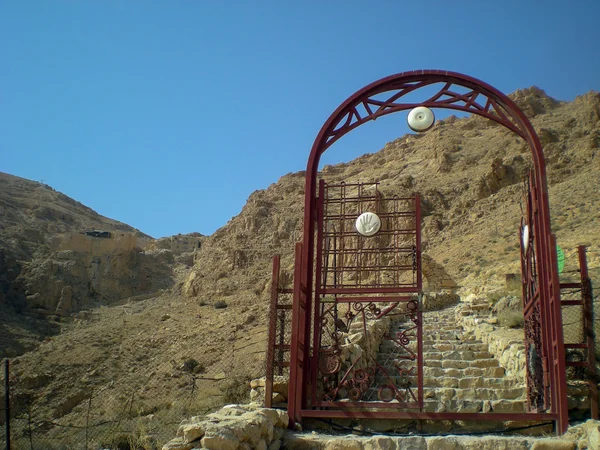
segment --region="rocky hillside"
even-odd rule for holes
[[[126,224],[100,215],[90,208],[53,189],[47,185],[0,172],[0,246],[19,260],[29,260],[39,251],[47,251],[50,247],[53,238],[56,234],[72,231],[80,231],[94,229],[119,230],[139,233],[142,237],[151,238]]]
[[[94,248],[83,251],[61,250],[60,244],[70,235],[91,241],[95,239],[102,243],[108,240],[81,235],[87,230],[109,230],[114,237],[120,233],[135,237],[137,243],[143,245],[153,238],[126,224],[104,217],[89,208],[46,185],[0,172],[0,330],[0,356],[18,354],[35,347],[38,340],[59,330],[59,324],[44,317],[56,313],[65,314],[95,305],[111,303],[133,295],[159,291],[172,285],[173,255],[165,252],[141,253],[139,248],[128,251],[109,252]]]
[[[109,271],[95,270],[95,279],[107,286],[123,282],[109,278],[122,277],[139,290],[143,283],[164,280],[167,290],[155,298],[134,297],[127,301],[109,299],[112,306],[89,310],[59,321],[63,331],[14,361],[15,376],[33,386],[34,404],[55,421],[62,418],[75,425],[83,413],[90,390],[106,397],[93,400],[107,410],[96,415],[115,413],[111,400],[133,398],[132,389],[146,402],[142,410],[156,416],[187,404],[185,414],[212,407],[225,399],[212,392],[210,381],[260,375],[266,338],[266,318],[272,254],[281,253],[284,271],[291,274],[293,245],[301,239],[304,173],[285,174],[277,183],[252,194],[241,212],[211,236],[201,238],[201,247],[181,257],[169,252],[166,242],[153,246],[154,250],[129,256],[125,265],[112,267],[106,260],[98,264]],[[519,273],[519,223],[521,215],[522,180],[531,164],[529,149],[519,138],[497,125],[477,117],[441,120],[426,134],[402,136],[374,154],[367,154],[351,162],[325,167],[320,174],[327,182],[378,180],[384,196],[416,192],[422,196],[424,214],[423,229],[426,286],[433,287],[435,274],[442,270],[462,295],[497,296],[505,287],[506,275]],[[565,276],[576,267],[575,246],[587,243],[592,277],[600,281],[600,94],[590,92],[569,103],[548,98],[540,89],[530,88],[511,95],[527,113],[543,142],[547,159],[553,228],[567,256]],[[60,302],[65,285],[44,284],[48,273],[74,285],[80,279],[89,280],[90,273],[67,268],[75,256],[58,252],[38,254],[28,253],[14,259],[36,257],[19,278],[39,293],[46,286]],[[21,239],[47,245],[47,229],[60,227],[55,223],[20,230],[16,224],[33,206],[13,206],[10,213],[14,217],[11,234],[3,224],[3,244],[13,250]],[[58,198],[59,194],[30,182],[29,191]],[[145,269],[140,264],[154,253],[160,265]],[[40,202],[40,216],[57,210]],[[171,267],[167,274],[151,272]],[[86,228],[104,227],[85,223]],[[16,277],[12,273],[8,290]],[[10,203],[2,202],[5,211]]]
[[[104,230],[119,230],[138,234],[142,237],[151,238],[128,225],[102,216],[91,209],[44,184],[32,181],[0,172],[0,300],[13,304],[20,303],[24,294],[15,281],[23,269],[23,263],[30,261],[35,257],[43,257],[49,253],[54,239],[61,233],[78,232],[97,229]]]
[[[520,272],[518,228],[521,215],[522,181],[531,164],[530,151],[524,142],[510,131],[490,121],[477,117],[459,119],[451,117],[437,123],[430,131],[421,135],[407,135],[387,144],[383,149],[345,164],[324,167],[320,176],[329,182],[379,180],[384,195],[421,193],[425,218],[423,224],[424,251],[430,265],[442,266],[458,285],[479,284],[482,275],[487,283],[503,284],[506,273]],[[252,193],[241,213],[207,239],[196,258],[196,264],[182,287],[183,295],[204,300],[223,299],[233,302],[252,303],[263,299],[269,276],[270,256],[275,253],[283,253],[284,267],[291,272],[293,244],[301,238],[304,181],[303,173],[287,174],[267,189]],[[569,256],[578,244],[592,245],[590,256],[598,259],[600,189],[600,95],[592,91],[569,103],[555,100],[536,87],[512,93],[512,98],[527,112],[543,143],[547,159],[553,226],[560,244]]]

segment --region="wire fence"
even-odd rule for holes
[[[595,354],[598,361],[600,361],[600,268],[597,258],[600,254],[596,251],[587,249],[588,265],[588,272],[592,287],[592,313]],[[563,306],[562,311],[564,340],[566,344],[573,343],[584,343],[585,339],[583,325],[583,310],[582,306],[572,305],[574,306]],[[560,283],[579,283],[581,280],[581,274],[579,266],[578,254],[577,250],[573,250],[565,254],[563,271],[560,275]],[[569,289],[561,291],[561,300],[581,300],[581,289]],[[567,358],[580,358],[580,353],[572,351],[573,355],[567,355]]]
[[[214,358],[217,362],[210,364],[191,358],[177,364],[173,361],[153,367],[151,372],[124,371],[116,378],[111,380],[99,378],[93,371],[76,380],[65,379],[58,366],[55,373],[20,373],[18,359],[10,361],[8,383],[3,369],[0,378],[2,390],[0,394],[0,449],[7,448],[7,425],[10,425],[10,449],[42,450],[159,449],[176,435],[177,428],[183,420],[193,416],[202,416],[230,403],[247,403],[250,399],[250,379],[259,376],[264,370],[264,350],[260,351],[255,363],[246,368],[236,364],[241,354],[257,343],[241,340],[230,345]],[[9,423],[5,406],[7,393],[10,403]]]

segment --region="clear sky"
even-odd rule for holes
[[[208,235],[239,213],[250,193],[267,187],[285,173],[304,170],[311,145],[322,124],[338,105],[355,91],[384,76],[415,69],[447,69],[475,76],[507,93],[535,84],[559,100],[570,100],[590,90],[600,90],[600,0],[435,1],[215,0],[6,0],[0,3],[0,171],[45,183],[103,214],[131,225],[155,237],[197,231]],[[377,151],[386,143],[406,133],[405,117],[397,114],[362,127],[340,140],[325,156],[324,163],[348,161],[363,153]]]

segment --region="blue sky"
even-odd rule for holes
[[[570,100],[590,90],[600,90],[600,1],[529,0],[511,1],[269,1],[5,0],[0,6],[0,35],[2,55],[0,70],[0,171],[43,182],[107,216],[129,224],[155,237],[197,231],[208,235],[239,213],[250,193],[267,187],[282,175],[304,169],[310,147],[323,122],[340,103],[361,87],[389,74],[418,69],[446,69],[477,77],[507,93],[535,84],[559,100]],[[340,140],[324,157],[323,163],[348,161],[364,153],[378,151],[384,144],[406,133],[405,118],[397,114],[362,127]]]

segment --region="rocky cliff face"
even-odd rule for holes
[[[26,300],[29,308],[40,309],[49,314],[65,315],[96,306],[107,305],[129,297],[154,292],[171,287],[173,280],[172,268],[174,264],[173,254],[169,251],[144,252],[139,249],[120,253],[96,255],[87,252],[65,251],[53,252],[47,256],[36,258],[27,265],[20,278],[25,287]]]
[[[52,243],[60,233],[73,232],[80,232],[91,229],[118,230],[139,234],[141,238],[151,238],[126,224],[101,216],[91,209],[44,184],[0,172],[0,253],[0,291],[4,304],[15,306],[21,309],[26,306],[25,299],[28,281],[27,273],[40,271],[31,267],[36,265],[38,260],[46,260],[52,249]]]
[[[105,217],[46,185],[6,174],[0,172],[0,336],[0,356],[18,354],[37,345],[38,340],[59,329],[56,323],[43,319],[48,315],[64,315],[95,306],[109,304],[128,297],[155,292],[170,287],[173,281],[174,254],[169,251],[154,251],[142,252],[140,248],[117,249],[117,251],[58,251],[56,244],[64,234],[73,233],[77,235],[87,230],[106,230],[113,233],[120,231],[136,237],[138,243],[152,240],[152,238],[125,224]],[[104,239],[87,237],[88,241]]]

